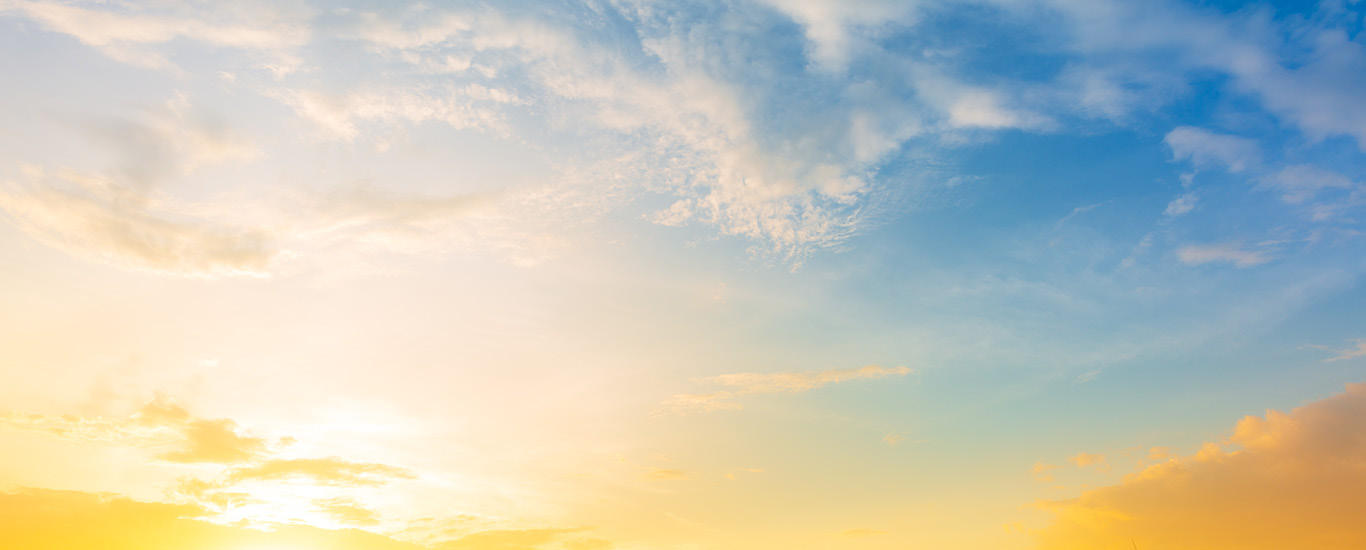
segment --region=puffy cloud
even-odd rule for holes
[[[1224,550],[1268,550],[1290,548],[1309,550],[1342,550],[1366,546],[1366,532],[1360,527],[1360,511],[1366,508],[1366,384],[1350,384],[1344,393],[1284,413],[1272,410],[1262,417],[1249,416],[1238,422],[1225,446],[1211,442],[1193,457],[1174,458],[1125,477],[1122,483],[1085,492],[1076,499],[1041,504],[1055,516],[1051,524],[1035,534],[1045,550],[1129,548],[1132,540],[1141,548]]]
[[[1240,268],[1253,267],[1270,261],[1272,258],[1264,252],[1244,249],[1237,245],[1226,243],[1224,244],[1200,245],[1188,245],[1178,249],[1177,254],[1179,259],[1184,263],[1191,265],[1199,265],[1214,262],[1222,262],[1231,263]]]
[[[256,465],[237,468],[227,473],[227,480],[232,483],[238,483],[246,481],[259,481],[302,480],[319,484],[345,486],[376,486],[385,484],[397,479],[414,479],[416,476],[408,470],[384,464],[351,462],[336,458],[295,459],[271,459]]]
[[[853,380],[883,378],[893,376],[903,376],[914,371],[905,366],[887,367],[868,365],[860,368],[833,369],[818,371],[767,373],[738,373],[721,375],[699,379],[700,383],[726,386],[734,389],[704,394],[676,394],[663,403],[663,410],[681,414],[742,409],[742,405],[733,402],[734,398],[744,395],[781,393],[794,394],[806,392],[827,385]]]

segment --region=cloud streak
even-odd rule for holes
[[[817,371],[766,373],[741,373],[727,374],[698,379],[698,383],[723,386],[731,389],[702,394],[678,394],[665,401],[661,410],[681,414],[743,409],[743,405],[733,401],[740,396],[759,394],[799,394],[828,385],[857,380],[865,380],[907,375],[914,371],[906,366],[890,367],[869,365],[865,367]]]

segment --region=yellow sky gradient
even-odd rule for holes
[[[289,0],[0,0],[0,550],[1359,550],[1366,547],[1366,202],[1366,3],[1082,0],[531,0],[408,2]]]

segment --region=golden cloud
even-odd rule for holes
[[[262,438],[240,434],[235,422],[229,419],[197,419],[180,406],[158,399],[147,403],[134,415],[125,419],[91,418],[69,415],[52,415],[13,413],[0,416],[0,428],[41,433],[79,443],[86,443],[174,448],[157,456],[164,460],[181,463],[208,463],[231,464],[253,460],[263,455],[267,450],[266,441]]]
[[[373,510],[361,506],[352,499],[344,497],[338,497],[327,499],[316,499],[312,502],[318,510],[326,514],[340,523],[364,526],[370,526],[379,524],[379,514]]]
[[[295,459],[279,459],[269,460],[257,465],[239,468],[228,473],[227,479],[231,484],[246,481],[272,481],[300,479],[327,485],[352,486],[373,486],[382,485],[396,479],[415,479],[415,475],[406,469],[375,463],[359,463],[346,461],[335,457],[323,458]]]
[[[141,502],[118,496],[72,491],[24,489],[14,492],[0,494],[0,538],[6,548],[17,550],[210,550],[248,548],[326,548],[330,550],[425,550],[421,546],[354,529],[330,530],[298,525],[279,525],[269,532],[214,524],[192,519],[207,514],[206,510],[193,505]]]
[[[1286,412],[1268,411],[1264,417],[1249,416],[1237,423],[1231,438],[1222,444],[1209,443],[1195,456],[1171,459],[1126,477],[1121,483],[1083,493],[1076,499],[1040,504],[1055,515],[1051,524],[1036,533],[1042,550],[1057,550],[1155,548],[1174,550],[1342,550],[1366,548],[1366,529],[1362,529],[1362,511],[1366,509],[1366,384],[1348,385],[1344,393]]]

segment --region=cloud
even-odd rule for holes
[[[298,62],[291,52],[309,41],[310,29],[300,21],[300,14],[291,14],[268,3],[243,3],[236,9],[214,9],[212,4],[180,3],[163,3],[155,7],[178,9],[187,13],[142,13],[148,6],[128,5],[123,9],[109,9],[99,3],[86,4],[89,8],[63,3],[35,1],[16,1],[0,7],[0,14],[10,11],[24,15],[51,31],[69,35],[94,48],[112,59],[138,66],[159,69],[176,69],[175,65],[155,47],[183,38],[216,46],[271,53],[272,66],[284,68]],[[192,12],[192,8],[208,8],[202,12]]]
[[[68,415],[48,415],[13,413],[0,417],[0,427],[44,433],[74,442],[113,445],[126,445],[153,448],[173,448],[156,455],[161,459],[172,462],[231,464],[249,461],[263,456],[267,450],[266,440],[240,433],[235,422],[229,419],[196,419],[178,405],[161,399],[156,399],[143,405],[135,415],[125,419],[87,418]]]
[[[226,480],[231,483],[238,483],[246,481],[279,481],[302,480],[325,485],[350,486],[379,486],[398,479],[413,479],[417,476],[405,469],[378,463],[359,463],[346,461],[335,457],[327,458],[279,459],[268,460],[260,464],[237,468],[227,473]]]
[[[786,14],[801,25],[809,45],[807,56],[815,66],[830,70],[842,69],[853,55],[855,49],[872,47],[867,38],[860,35],[860,27],[874,27],[893,22],[906,25],[912,22],[919,2],[891,0],[760,0]]]
[[[1334,189],[1350,189],[1354,187],[1352,181],[1340,174],[1310,165],[1291,165],[1261,179],[1262,185],[1281,191],[1281,200],[1293,204],[1299,204],[1311,199],[1322,191]]]
[[[1199,265],[1214,262],[1220,262],[1231,263],[1240,268],[1252,267],[1271,261],[1271,257],[1260,251],[1251,251],[1242,249],[1237,244],[1224,244],[1200,245],[1188,245],[1178,249],[1177,254],[1181,261],[1189,265]]]
[[[48,245],[75,256],[97,259],[132,269],[160,273],[210,278],[237,275],[264,276],[282,252],[275,246],[272,234],[259,229],[237,226],[220,220],[218,215],[204,205],[185,204],[133,186],[102,177],[63,170],[51,177],[38,170],[29,170],[30,180],[22,183],[6,182],[0,186],[0,208],[8,213],[25,232]]]
[[[1068,459],[1080,468],[1084,468],[1093,466],[1099,469],[1105,470],[1109,468],[1107,461],[1106,456],[1102,454],[1095,454],[1082,452]]]
[[[792,394],[802,393],[827,385],[853,380],[883,378],[893,376],[902,376],[913,372],[909,367],[900,366],[891,368],[873,365],[863,367],[817,371],[768,373],[740,373],[719,375],[696,380],[701,383],[725,386],[733,389],[704,394],[682,394],[674,395],[663,403],[663,410],[681,414],[742,409],[742,405],[733,402],[734,398],[744,395],[781,393]]]
[[[1048,464],[1041,462],[1036,462],[1031,469],[1031,473],[1036,480],[1043,482],[1052,482],[1056,478],[1049,472],[1061,468],[1061,466],[1052,464]]]
[[[235,422],[227,419],[197,420],[189,423],[181,430],[185,437],[185,445],[183,449],[162,454],[158,457],[173,462],[196,463],[201,462],[227,464],[249,461],[261,455],[266,449],[266,442],[260,438],[238,435]]]
[[[344,497],[338,497],[327,499],[315,499],[313,503],[317,510],[327,515],[340,523],[361,526],[371,526],[379,524],[379,514],[373,510],[361,506],[352,499]]]
[[[1135,4],[1118,0],[1073,1],[1069,0],[998,0],[994,3],[1025,17],[1042,8],[1065,16],[1064,31],[1074,51],[1083,58],[1100,58],[1112,63],[1127,62],[1189,81],[1199,78],[1201,72],[1213,70],[1228,76],[1227,89],[1258,99],[1264,109],[1316,140],[1335,135],[1355,137],[1359,147],[1366,147],[1366,105],[1356,96],[1366,83],[1366,46],[1351,38],[1346,29],[1331,12],[1336,3],[1322,3],[1310,17],[1287,17],[1278,21],[1267,18],[1267,10],[1239,10],[1229,15],[1188,3]],[[1170,96],[1172,92],[1159,88],[1151,92]]]
[[[1165,215],[1171,217],[1177,217],[1190,212],[1194,209],[1198,200],[1198,196],[1193,193],[1185,193],[1172,200],[1167,206],[1164,212]]]
[[[180,550],[190,548],[327,548],[333,550],[426,550],[422,546],[355,529],[329,530],[294,524],[276,524],[268,531],[220,525],[192,519],[208,514],[207,510],[191,505],[138,501],[115,495],[35,489],[21,489],[16,491],[0,493],[0,538],[8,547],[20,549],[67,550]]]
[[[1272,550],[1290,548],[1309,550],[1339,550],[1366,546],[1366,531],[1361,530],[1359,512],[1366,504],[1366,398],[1366,384],[1350,384],[1344,393],[1284,413],[1272,410],[1262,417],[1249,416],[1239,421],[1225,445],[1210,443],[1195,456],[1170,459],[1126,477],[1122,483],[1085,492],[1077,499],[1042,503],[1041,507],[1054,515],[1051,524],[1035,533],[1042,549],[1127,548],[1133,539],[1140,548],[1223,550]]]
[[[1357,348],[1338,351],[1337,355],[1323,360],[1326,362],[1333,362],[1353,359],[1362,357],[1366,357],[1366,339],[1356,339],[1354,342]]]
[[[1163,138],[1176,160],[1188,160],[1197,166],[1221,165],[1231,172],[1240,172],[1257,167],[1260,163],[1261,153],[1255,141],[1244,138],[1216,133],[1196,127],[1183,126],[1172,130]]]
[[[294,109],[299,116],[315,124],[324,137],[351,142],[366,133],[363,124],[374,123],[392,126],[401,123],[417,124],[429,121],[438,121],[456,130],[479,129],[502,135],[510,133],[500,111],[489,107],[494,105],[521,103],[519,99],[511,92],[474,83],[468,83],[462,86],[449,85],[445,86],[368,91],[356,91],[341,95],[309,90],[281,90],[269,94]]]

